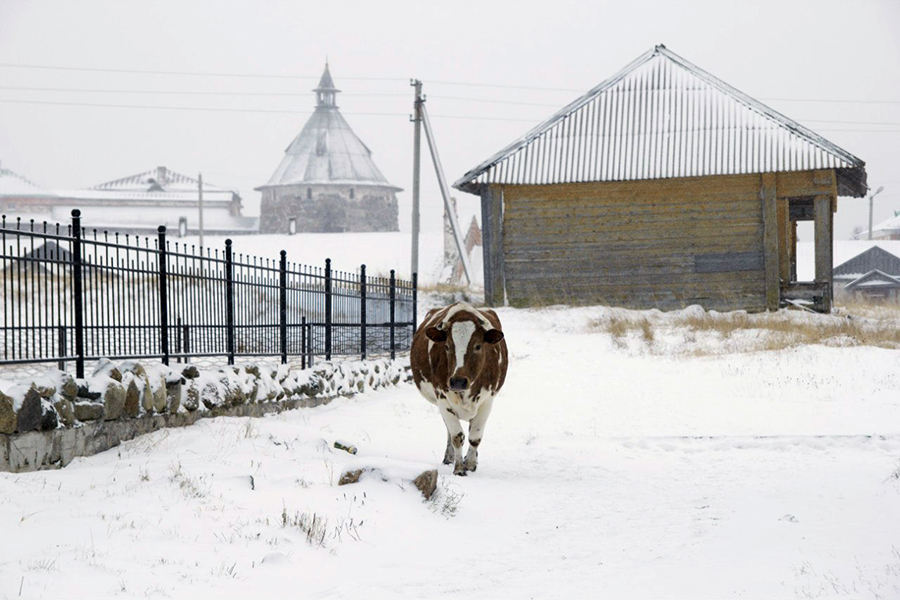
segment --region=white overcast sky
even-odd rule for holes
[[[408,231],[412,172],[411,76],[423,80],[447,179],[451,181],[659,42],[732,85],[802,123],[866,161],[870,188],[886,187],[876,201],[875,222],[900,209],[900,2],[889,0],[630,2],[380,2],[158,1],[0,1],[0,162],[47,188],[82,188],[163,165],[241,191],[249,214],[258,214],[259,194],[252,189],[266,182],[314,106],[313,88],[328,56],[345,116],[389,180],[400,187],[401,228]],[[423,159],[423,230],[440,228],[440,196],[430,164]],[[836,237],[847,238],[855,225],[866,226],[868,203],[865,199],[841,199],[836,222]],[[190,72],[194,75],[141,74],[77,69]],[[476,211],[473,197],[456,191],[465,213]],[[71,103],[181,108],[175,109],[75,106]],[[293,76],[276,78],[202,75],[207,73]],[[26,68],[12,65],[66,67],[70,70]]]

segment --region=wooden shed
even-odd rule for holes
[[[821,310],[830,310],[832,291],[832,219],[839,195],[862,197],[866,190],[865,162],[730,86],[659,45],[454,182],[455,188],[481,196],[486,301],[491,305],[600,304],[669,310],[695,304],[718,310],[745,309],[755,311],[777,308],[785,302],[806,301]],[[814,282],[796,282],[796,222],[815,221],[816,268]]]

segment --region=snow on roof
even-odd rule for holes
[[[54,197],[56,194],[42,188],[33,182],[9,169],[0,167],[0,196],[31,197]]]
[[[873,235],[879,233],[887,233],[900,232],[900,215],[896,215],[883,221],[872,227]],[[868,229],[858,234],[858,237],[862,239],[868,237]]]
[[[191,192],[196,196],[199,180],[168,169],[164,166],[159,166],[154,169],[119,179],[103,183],[92,187],[91,190],[100,190],[141,193],[150,192]],[[222,191],[233,193],[237,192],[203,181],[204,196],[207,192]]]
[[[862,287],[876,287],[883,286],[900,287],[900,278],[892,276],[877,269],[873,269],[860,277],[846,284],[844,289],[849,290]]]
[[[375,164],[370,150],[354,133],[334,103],[334,96],[339,90],[335,89],[327,65],[317,90],[318,103],[315,110],[301,131],[285,151],[285,156],[267,183],[257,189],[275,186],[300,184],[313,185],[329,184],[358,185],[385,187],[397,191],[401,189],[388,182]]]
[[[896,256],[900,256],[900,241],[870,240],[833,240],[833,262],[834,266],[840,266],[873,247],[877,246]],[[813,241],[797,242],[797,269],[798,281],[814,281],[815,265],[815,246]]]
[[[865,163],[812,131],[768,107],[659,45],[639,57],[616,75],[603,82],[464,175],[453,184],[455,188],[476,193],[485,184],[544,184],[634,180],[717,175],[758,173],[833,168],[838,170],[838,194],[862,197],[866,191]]]
[[[199,202],[198,193],[196,188],[192,191],[123,191],[92,188],[77,190],[60,190],[57,195],[67,199],[87,201],[120,201],[124,202],[145,200],[164,201]],[[222,189],[207,190],[204,182],[204,202],[222,201],[229,202],[233,200],[234,192]]]

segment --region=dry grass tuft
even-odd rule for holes
[[[851,307],[844,306],[831,315],[818,315],[785,310],[774,313],[749,314],[744,312],[723,313],[689,310],[659,315],[651,319],[641,313],[628,311],[613,312],[593,320],[588,325],[589,331],[608,333],[618,347],[625,347],[624,339],[641,340],[651,351],[699,356],[724,353],[773,351],[806,345],[853,346],[869,346],[890,349],[900,349],[900,306],[884,305],[859,305]]]

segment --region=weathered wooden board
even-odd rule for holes
[[[721,253],[699,254],[695,256],[694,269],[696,273],[706,273],[752,271],[758,271],[765,268],[764,256],[763,252],[735,252],[731,253]]]
[[[780,301],[779,258],[777,201],[776,178],[775,173],[766,173],[761,175],[761,184],[760,195],[763,205],[764,222],[763,245],[765,259],[764,264],[766,279],[766,296],[767,308],[774,311],[778,309]]]
[[[503,190],[497,186],[485,187],[482,193],[482,227],[485,300],[489,306],[502,306],[505,302],[505,283],[503,249]]]

